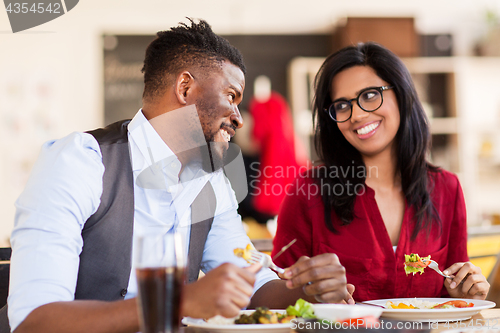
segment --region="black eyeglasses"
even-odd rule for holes
[[[381,107],[383,103],[383,97],[382,92],[393,88],[393,86],[382,86],[380,87],[370,87],[362,90],[357,97],[349,100],[341,98],[336,100],[325,110],[335,122],[340,123],[347,121],[351,118],[353,106],[352,102],[355,101],[361,109],[367,112],[371,112],[375,111]]]

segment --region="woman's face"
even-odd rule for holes
[[[383,152],[392,152],[395,137],[400,125],[400,115],[396,96],[393,90],[389,89],[382,92],[383,98],[383,103],[380,108],[372,112],[367,112],[363,110],[357,105],[356,101],[352,101],[353,106],[351,118],[344,123],[338,123],[338,127],[348,142],[352,145],[364,156],[374,156]],[[356,98],[361,90],[370,87],[374,87],[389,86],[389,83],[381,79],[371,67],[367,66],[356,66],[344,70],[340,72],[333,78],[331,96],[333,101],[340,98],[349,99]]]

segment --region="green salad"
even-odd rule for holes
[[[293,306],[288,306],[285,314],[277,313],[270,310],[266,307],[259,307],[253,312],[249,314],[243,314],[233,322],[236,324],[271,324],[288,323],[292,320],[299,318],[315,318],[313,306],[312,304],[302,299],[298,299]]]
[[[286,310],[288,315],[305,318],[305,319],[312,318],[317,318],[314,314],[314,309],[312,304],[302,299],[298,299],[295,304],[294,306],[288,306]]]
[[[418,273],[422,274],[424,272],[424,268],[425,268],[429,265],[430,261],[430,255],[426,257],[421,257],[417,254],[413,253],[409,255],[405,254],[404,270],[407,275],[411,273],[413,274]],[[426,263],[423,262],[423,260],[426,260]]]

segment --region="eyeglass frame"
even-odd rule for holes
[[[325,112],[327,112],[331,119],[337,123],[342,123],[347,121],[351,119],[353,111],[353,101],[356,101],[356,103],[363,111],[368,112],[373,112],[379,109],[383,104],[383,91],[389,90],[394,88],[394,86],[382,86],[378,87],[368,87],[361,90],[356,98],[348,99],[343,98],[337,99],[331,103],[329,107],[324,109]],[[359,99],[362,94],[369,90],[378,90],[381,96],[381,101],[380,105],[376,108],[372,110],[367,110],[360,105]],[[349,117],[345,120],[339,121],[332,117],[330,109],[335,103],[340,101],[344,101],[349,103],[351,111]]]

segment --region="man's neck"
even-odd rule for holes
[[[178,158],[181,163],[184,166],[198,157],[199,153],[199,147],[206,147],[206,142],[196,109],[193,104],[177,109],[160,112],[150,109],[143,109],[143,113],[159,136]]]

